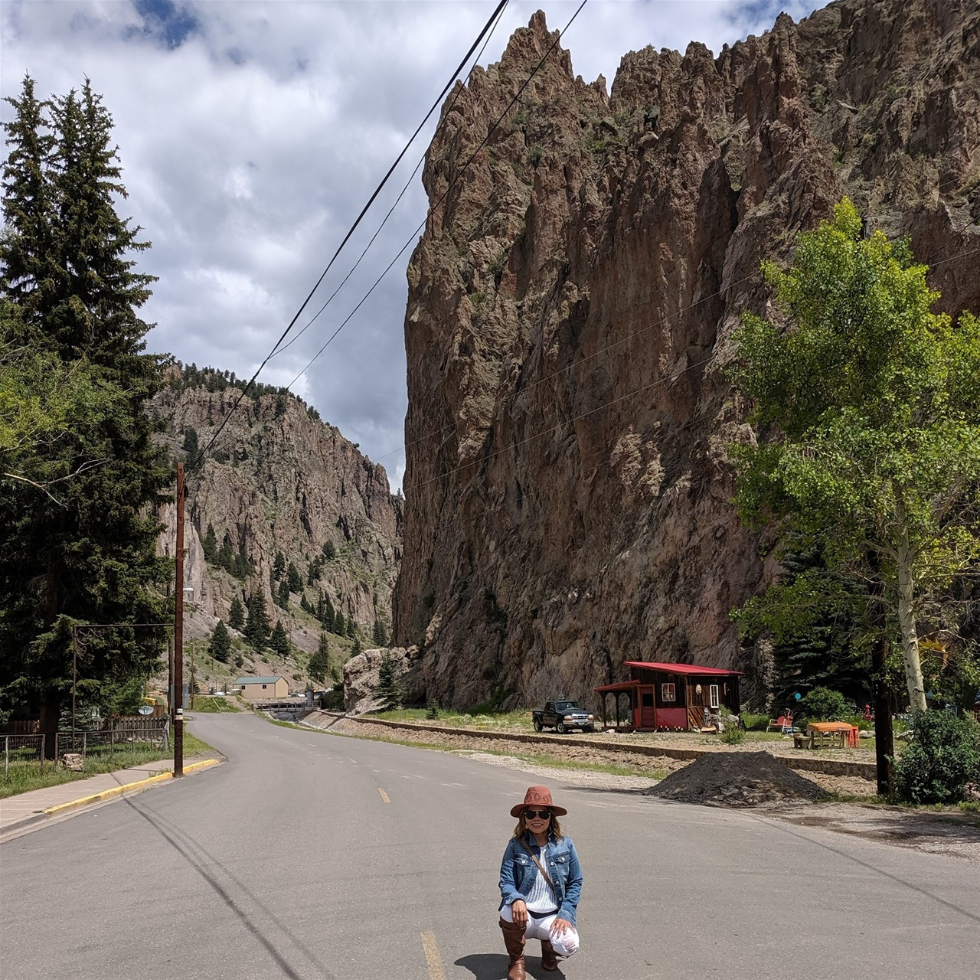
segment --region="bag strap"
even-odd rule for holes
[[[539,860],[523,839],[519,841],[528,853],[543,876],[549,887],[554,891],[554,885],[549,875]]]

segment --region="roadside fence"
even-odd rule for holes
[[[83,760],[92,757],[134,756],[150,747],[165,752],[170,749],[170,719],[164,718],[114,719],[105,729],[93,731],[58,732],[55,736],[54,758],[59,760],[67,753],[79,754]],[[46,762],[45,755],[46,739],[50,737],[44,734],[1,734],[5,777],[12,764],[39,764],[42,770]]]

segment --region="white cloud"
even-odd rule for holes
[[[154,243],[139,267],[160,277],[143,316],[157,325],[148,337],[149,348],[250,376],[298,309],[357,214],[494,8],[487,0],[420,0],[416,2],[295,2],[291,0],[134,0],[4,0],[0,5],[0,91],[16,98],[26,71],[36,79],[38,95],[65,92],[89,75],[112,115],[129,198],[121,207]],[[404,455],[387,455],[402,444],[406,402],[403,327],[408,250],[362,309],[293,389],[373,458],[383,460],[395,484],[404,470]],[[799,18],[821,4],[797,0],[781,4],[766,2],[591,0],[566,35],[576,73],[590,81],[602,72],[610,85],[623,53],[649,45],[682,49],[694,38],[719,51],[723,43],[770,28],[780,8]],[[424,217],[425,197],[417,180],[365,261],[339,296],[294,345],[271,361],[261,380],[284,385],[295,377],[406,242]],[[409,155],[367,221],[296,326],[305,325],[350,268],[420,157],[435,125],[434,121]],[[578,3],[512,0],[482,62],[497,61],[510,34],[543,7],[551,29],[564,27]]]

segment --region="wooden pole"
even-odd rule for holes
[[[174,777],[183,777],[183,595],[184,523],[184,462],[177,462],[176,520],[175,575],[174,676],[173,726],[174,732]]]

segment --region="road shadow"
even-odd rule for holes
[[[458,959],[453,963],[470,971],[473,975],[474,980],[503,980],[507,974],[509,962],[506,953],[482,953],[468,955]],[[528,977],[532,977],[536,980],[565,980],[565,975],[560,968],[555,971],[544,971],[540,964],[540,958],[529,956],[526,960],[526,972]]]

